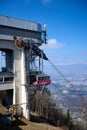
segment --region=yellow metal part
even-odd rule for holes
[[[17,108],[15,104],[13,107],[13,115],[16,115],[17,111]]]
[[[20,50],[23,50],[24,46],[22,46],[23,41],[24,42],[23,38],[15,38],[14,41],[16,48]]]

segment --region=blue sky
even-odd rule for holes
[[[85,0],[1,0],[0,3],[0,15],[4,15],[31,21],[35,21],[40,23],[43,25],[46,20],[47,28],[47,33],[48,45],[44,46],[43,46],[42,50],[43,49],[51,61],[56,65],[63,65],[82,64],[87,64],[87,1]]]

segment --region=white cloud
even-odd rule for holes
[[[43,4],[47,4],[51,2],[51,0],[42,0]]]
[[[59,48],[63,47],[63,44],[59,42],[55,39],[49,39],[48,42],[48,47],[51,48]]]
[[[55,39],[50,39],[48,40],[46,45],[42,45],[42,47],[46,48],[50,48],[55,49],[64,47],[63,46],[63,44],[59,42]]]

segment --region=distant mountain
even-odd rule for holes
[[[74,74],[79,73],[77,74],[87,73],[87,64],[71,64],[69,65],[55,65],[56,68],[58,68],[58,70],[65,74],[73,74],[76,73]],[[58,73],[57,72],[55,68],[53,68],[50,64],[46,65],[48,64],[45,65],[44,63],[44,69],[46,72],[52,74],[50,73],[54,74]]]
[[[87,72],[87,64],[72,64],[70,65],[64,65],[58,66],[59,69],[64,72],[69,73],[82,73],[83,71],[83,73]]]

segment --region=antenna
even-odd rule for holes
[[[45,21],[44,26],[44,31],[46,31],[46,26],[47,26]]]
[[[44,30],[42,32],[42,42],[46,44],[47,42],[46,36],[47,36],[46,30],[46,26],[47,26],[45,21],[44,26]]]

